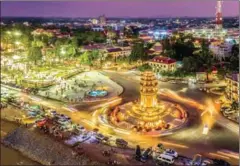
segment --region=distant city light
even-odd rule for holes
[[[225,41],[228,42],[233,41],[233,39],[231,38],[226,38]]]
[[[155,31],[154,34],[155,35],[160,35],[160,32],[159,31]]]
[[[164,31],[159,34],[163,35],[165,35],[169,34],[165,31]]]
[[[16,59],[20,59],[20,56],[16,55],[15,56],[14,54],[13,59],[18,60]]]

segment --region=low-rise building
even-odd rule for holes
[[[201,67],[197,73],[196,71],[196,80],[199,81],[208,81],[206,80],[210,81],[218,79],[217,78],[217,72],[218,72],[216,67],[214,66],[213,65],[212,70],[210,73],[207,73],[207,69],[203,67],[202,68]]]
[[[131,49],[132,51],[131,47],[119,47],[115,48],[110,48],[106,49],[106,54],[109,56],[118,58],[116,57],[126,57],[130,55],[131,53]]]
[[[67,38],[71,37],[71,34],[66,32],[61,32],[60,29],[47,29],[39,28],[35,30],[32,32],[32,35],[37,36],[41,35],[45,35],[51,37],[56,36],[54,37],[61,38]]]
[[[209,47],[209,49],[213,52],[214,56],[216,56],[217,59],[220,60],[220,61],[225,59],[225,58],[230,56],[233,44],[228,42],[224,42],[224,43],[219,42],[215,41],[217,42],[212,42]]]
[[[177,60],[173,59],[167,57],[159,56],[155,56],[153,59],[148,62],[148,63],[152,68],[154,72],[159,72],[168,71],[172,72],[176,70],[176,61]]]
[[[163,51],[163,47],[161,43],[158,42],[156,43],[151,47],[153,48],[150,48],[150,51],[154,51],[155,56],[156,55],[160,55]]]
[[[226,81],[227,85],[226,90],[226,96],[229,100],[233,102],[234,101],[239,102],[239,73],[237,73],[230,75],[226,76]]]
[[[105,50],[107,46],[104,44],[98,43],[100,44],[93,44],[82,46],[80,49],[81,52],[90,51],[96,51],[94,50],[104,51]]]

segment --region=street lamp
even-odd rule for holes
[[[67,54],[66,53],[66,52],[62,46],[60,54],[61,53],[63,55]]]
[[[18,41],[15,42],[16,45],[20,45],[20,42]]]
[[[66,51],[62,50],[61,53],[61,54],[65,55],[63,54],[66,54]]]
[[[15,36],[20,36],[22,34],[20,32],[16,31],[14,33]]]

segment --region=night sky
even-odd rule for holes
[[[200,17],[210,17],[215,15],[215,9],[216,1],[212,0],[178,0],[169,2],[165,1],[154,1],[148,0],[142,1],[138,0],[124,1],[117,1],[113,2],[113,0],[103,1],[90,1],[84,0],[86,1],[81,1],[63,2],[59,1],[57,2],[52,1],[38,2],[1,2],[1,16],[12,16],[43,17],[96,17],[100,15],[104,14],[108,17],[172,17],[176,16],[181,17],[181,16]],[[239,13],[239,6],[238,1],[230,1],[224,2],[223,9],[223,16],[237,16]]]

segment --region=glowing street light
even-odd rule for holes
[[[20,36],[22,34],[20,32],[16,31],[14,33],[15,36]]]
[[[62,50],[61,53],[61,54],[65,55],[63,54],[66,54],[66,51]]]
[[[202,134],[207,135],[209,131],[208,125],[205,124],[203,130]]]
[[[20,56],[16,55],[15,56],[14,54],[13,59],[18,60],[16,59],[20,59]]]
[[[63,55],[65,55],[66,54],[66,50],[65,52],[64,48],[61,48],[61,52],[59,52]]]
[[[16,45],[20,45],[20,42],[18,41],[15,42]]]

